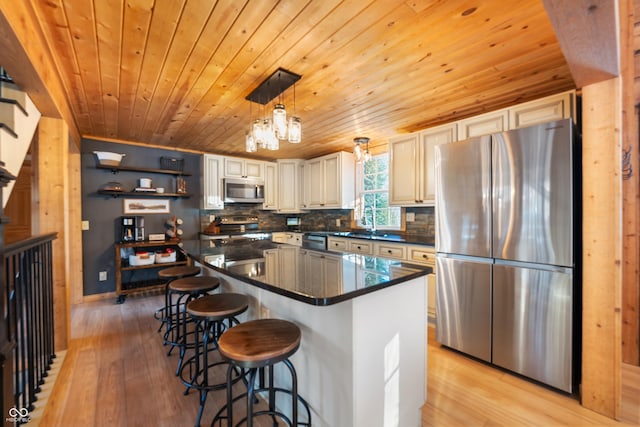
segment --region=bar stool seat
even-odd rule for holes
[[[196,266],[186,266],[176,266],[170,267],[163,269],[158,272],[158,276],[165,279],[169,280],[173,280],[186,277],[195,276],[201,273],[201,268]]]
[[[166,345],[167,337],[169,333],[170,326],[167,321],[168,319],[167,314],[169,302],[168,297],[168,285],[174,280],[186,277],[191,277],[196,276],[201,273],[201,268],[199,267],[188,265],[183,266],[178,266],[168,267],[159,271],[157,273],[160,278],[165,280],[165,305],[155,311],[154,317],[162,322],[161,323],[158,332],[160,332],[164,325],[165,329],[164,340]]]
[[[249,299],[246,295],[233,293],[219,293],[221,294],[206,295],[188,302],[186,309],[191,318],[196,321],[195,348],[194,355],[185,361],[180,373],[181,380],[186,387],[185,394],[193,387],[200,392],[200,405],[196,423],[197,427],[200,423],[208,392],[226,388],[227,384],[223,369],[221,373],[221,381],[217,383],[210,383],[210,373],[215,375],[214,368],[229,364],[219,357],[214,361],[210,353],[218,350],[218,339],[224,331],[239,323],[236,317],[246,311],[249,305]],[[235,376],[234,383],[242,379],[242,371]]]
[[[218,288],[220,284],[218,277],[204,276],[197,277],[184,277],[171,281],[168,286],[168,300],[169,302],[167,315],[168,319],[167,324],[169,328],[167,337],[165,343],[171,346],[167,354],[168,356],[176,346],[180,349],[178,365],[176,375],[180,373],[186,350],[195,347],[195,342],[188,337],[194,334],[188,331],[188,324],[193,323],[187,316],[186,307],[189,302],[210,292]],[[178,296],[174,302],[174,295]]]
[[[307,403],[297,393],[297,377],[295,369],[289,359],[299,348],[301,341],[301,329],[295,324],[286,320],[276,319],[261,319],[246,322],[234,327],[223,333],[218,342],[219,352],[230,364],[227,374],[227,404],[215,415],[212,426],[217,422],[221,425],[223,419],[227,419],[228,425],[233,426],[233,402],[246,397],[246,416],[237,424],[241,424],[246,421],[247,427],[253,427],[253,417],[264,415],[272,417],[274,424],[276,418],[280,418],[290,426],[311,425],[311,414]],[[231,381],[234,366],[248,370],[247,383],[247,392],[234,398]],[[281,362],[288,368],[291,375],[291,390],[274,386],[274,365]],[[282,392],[291,395],[291,418],[276,407],[276,392]],[[253,407],[256,396],[258,392],[268,392],[268,409],[254,411]],[[268,368],[268,384],[266,388],[256,388],[256,373],[264,368]],[[298,403],[301,403],[306,411],[306,421],[301,423],[298,419]]]

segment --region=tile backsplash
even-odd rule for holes
[[[209,224],[210,215],[221,216],[231,216],[235,215],[258,216],[260,229],[266,231],[287,229],[286,222],[286,217],[301,217],[300,231],[346,231],[350,230],[352,210],[317,210],[295,214],[279,214],[272,211],[258,209],[262,205],[252,204],[243,204],[239,203],[227,205],[224,210],[200,210],[201,231],[206,229]],[[406,222],[406,234],[417,234],[435,237],[435,219],[433,207],[412,207],[405,209],[405,213],[414,213],[416,221]],[[339,227],[336,220],[341,220]]]

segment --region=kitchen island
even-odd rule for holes
[[[221,279],[223,292],[242,292],[250,297],[252,304],[241,320],[269,317],[290,320],[298,324],[302,330],[302,342],[299,350],[291,359],[297,369],[299,392],[311,406],[313,426],[331,427],[416,426],[421,425],[421,408],[426,398],[427,277],[432,269],[387,259],[348,253],[339,254],[274,243],[265,239],[233,241],[185,241],[183,247],[186,253],[204,267],[204,274],[217,276]],[[283,381],[285,386],[287,376],[276,371],[276,381]]]

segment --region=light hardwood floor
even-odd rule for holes
[[[192,426],[195,421],[198,404],[197,392],[183,396],[184,388],[174,375],[176,356],[167,357],[157,330],[158,324],[151,314],[163,303],[160,295],[128,297],[125,304],[115,305],[113,299],[82,304],[72,307],[72,340],[41,420],[40,426]],[[428,401],[423,408],[423,427],[432,426],[615,426],[634,425],[616,422],[581,407],[576,399],[550,390],[439,347],[433,340],[431,332],[428,352]],[[208,426],[223,396],[221,392],[211,393],[201,424]]]

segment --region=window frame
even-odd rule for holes
[[[364,217],[364,195],[385,192],[387,193],[387,198],[389,198],[389,189],[387,184],[387,190],[364,191],[364,180],[365,176],[364,171],[365,162],[356,162],[356,206],[354,210],[354,224],[356,228],[365,229],[372,229],[361,222]],[[398,209],[399,211],[400,222],[398,226],[391,226],[387,225],[380,227],[376,226],[375,230],[404,231],[405,227],[404,218],[404,208],[397,206],[388,206],[388,209]],[[389,152],[380,152],[372,156],[372,159],[382,156],[386,156],[389,161]]]

